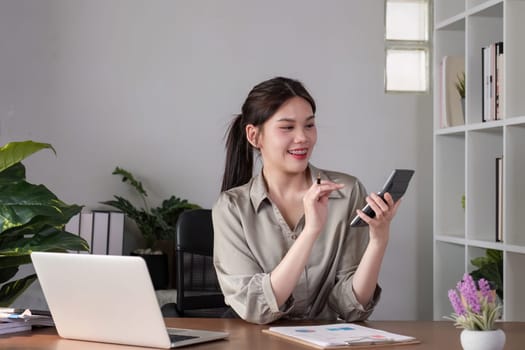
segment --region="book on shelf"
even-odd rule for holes
[[[82,251],[78,253],[86,253],[106,255],[122,255],[123,251],[124,229],[124,213],[115,211],[94,210],[91,212],[85,212],[74,216],[66,226],[66,231],[77,234],[86,240],[90,248],[89,252]]]
[[[502,65],[503,63],[503,42],[497,42],[481,48],[482,86],[482,120],[483,122],[502,119],[503,113],[503,100],[502,96],[503,82],[504,77]]]
[[[263,332],[272,335],[305,345],[317,348],[326,349],[348,347],[353,349],[362,347],[395,345],[406,344],[415,344],[420,342],[415,338],[408,336],[384,331],[351,323],[338,323],[334,324],[309,326],[278,326],[263,330]]]
[[[499,120],[503,118],[503,104],[504,106],[502,95],[503,97],[503,61],[504,63],[503,56],[503,42],[499,42],[495,44],[495,59],[496,57],[495,66],[495,72],[496,76],[495,83],[495,119]]]
[[[105,211],[93,211],[92,237],[92,243],[91,250],[92,254],[97,254],[106,255],[108,250],[108,242],[109,220],[109,212]]]
[[[124,213],[120,212],[112,211],[109,214],[109,221],[108,244],[108,255],[122,255],[123,251],[123,246],[124,224]]]
[[[465,118],[462,103],[462,99],[457,89],[456,84],[465,71],[465,61],[463,56],[443,56],[440,67],[441,70],[440,75],[440,128],[462,125],[465,123]]]
[[[503,242],[503,214],[504,210],[503,206],[504,202],[503,193],[503,156],[496,158],[495,166],[496,172],[496,233],[496,242]]]

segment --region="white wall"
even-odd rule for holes
[[[231,118],[238,110],[251,87],[262,80],[280,75],[301,79],[316,99],[319,142],[312,161],[318,166],[348,172],[359,176],[370,191],[378,190],[393,167],[416,168],[416,174],[393,225],[392,237],[381,274],[382,301],[374,315],[374,319],[431,319],[431,280],[431,99],[429,95],[384,94],[384,0],[333,0],[329,1],[281,0],[260,1],[226,0],[141,1],[137,0],[1,0],[0,8],[0,142],[28,139],[53,143],[58,155],[43,150],[26,161],[30,181],[44,183],[63,200],[97,208],[99,201],[111,199],[113,194],[129,195],[128,189],[111,173],[116,164],[127,168],[143,179],[154,202],[174,194],[210,208],[218,195],[224,158],[223,135]]]

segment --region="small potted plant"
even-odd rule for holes
[[[171,241],[172,243],[175,236],[175,226],[179,216],[184,210],[199,208],[196,204],[190,203],[186,200],[173,196],[163,201],[160,206],[152,208],[148,203],[147,198],[148,195],[141,181],[137,180],[131,172],[117,166],[112,174],[121,176],[123,181],[131,186],[137,193],[142,203],[142,206],[134,206],[131,201],[120,196],[115,195],[113,200],[101,202],[103,204],[111,206],[120,210],[130,219],[135,222],[144,240],[145,247],[137,249],[131,254],[142,256],[146,261],[155,289],[165,289],[170,283],[170,278],[173,282],[173,264],[168,262],[168,256],[172,259],[174,249],[173,244],[164,244],[164,251],[160,249],[161,242]]]
[[[453,320],[457,328],[463,328],[460,339],[463,350],[482,350],[486,349],[497,350],[503,349],[505,342],[505,335],[503,331],[495,328],[495,321],[499,318],[501,307],[496,298],[496,291],[492,290],[488,281],[482,278],[476,283],[470,274],[465,274],[462,280],[458,282],[456,290],[449,290],[448,296],[454,311],[449,319]]]

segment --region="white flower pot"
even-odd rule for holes
[[[460,340],[461,340],[461,344],[464,350],[503,350],[506,338],[505,333],[501,329],[486,331],[476,331],[468,330],[464,329],[461,333]]]

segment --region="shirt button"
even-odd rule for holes
[[[296,240],[297,239],[297,235],[296,234],[292,234],[291,237],[292,240]]]

